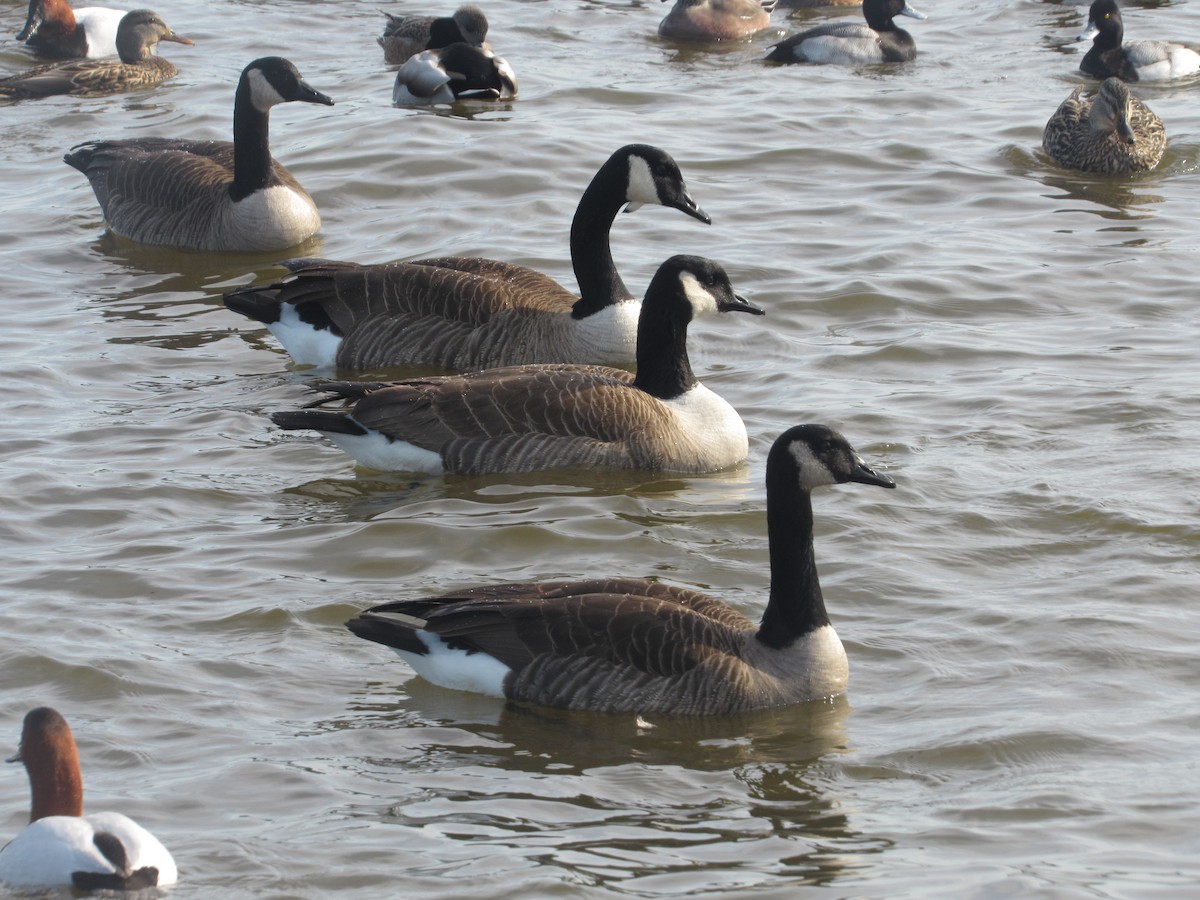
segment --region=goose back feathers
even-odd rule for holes
[[[1120,79],[1113,77],[1104,81],[1093,96],[1084,98],[1084,85],[1077,86],[1049,120],[1044,130],[1043,145],[1046,152],[1056,163],[1064,167],[1106,174],[1127,174],[1148,170],[1159,163],[1168,141],[1161,120],[1133,94]]]
[[[867,24],[843,22],[825,24],[788,37],[773,47],[765,60],[783,63],[809,62],[858,65],[912,60],[916,54],[915,42],[909,33],[894,24],[894,16],[901,15],[922,19],[927,17],[903,0],[864,0],[862,10]]]
[[[269,109],[280,103],[294,101],[333,105],[333,101],[307,84],[291,62],[279,57],[265,57],[248,64],[241,76],[235,96],[233,142],[159,138],[88,142],[74,147],[63,159],[88,177],[104,216],[113,232],[142,243],[211,251],[270,251],[293,246],[314,234],[321,224],[314,202],[291,175],[271,157],[268,139]]]
[[[777,438],[768,457],[766,482],[771,584],[766,610],[759,626],[715,597],[694,590],[627,578],[480,587],[426,599],[393,602],[373,607],[346,623],[355,635],[393,648],[418,674],[439,685],[564,708],[625,713],[696,715],[730,714],[829,697],[844,692],[849,677],[845,651],[828,618],[815,567],[811,491],[817,486],[850,482],[893,488],[893,480],[867,467],[841,435],[822,425],[799,425]]]
[[[29,776],[32,798],[30,824],[0,850],[0,881],[14,887],[72,886],[84,890],[138,890],[173,884],[177,879],[177,868],[169,852],[153,835],[122,814],[111,812],[83,815],[82,782],[76,745],[66,720],[53,709],[43,707],[29,711],[24,720],[19,753],[9,761],[23,761]]]
[[[57,59],[99,58],[117,55],[116,37],[119,24],[126,11],[103,7],[86,7],[75,10],[70,7],[66,0],[30,0],[25,26],[16,34],[16,40],[25,42],[25,46],[40,56]]]
[[[21,99],[31,99],[66,94],[85,97],[102,96],[153,86],[174,76],[178,70],[168,61],[152,53],[159,40],[192,45],[191,40],[175,34],[159,15],[149,10],[135,10],[122,16],[116,35],[117,58],[82,58],[40,66],[20,74],[0,79],[0,95]]]
[[[1158,80],[1190,76],[1200,72],[1200,54],[1182,44],[1164,41],[1140,41],[1124,42],[1123,20],[1116,0],[1095,0],[1091,6],[1086,30],[1077,38],[1081,41],[1090,39],[1094,41],[1080,64],[1080,71],[1097,78],[1117,77],[1128,82]]]
[[[450,17],[418,16],[401,16],[384,13],[387,18],[383,33],[377,40],[384,52],[385,60],[388,64],[400,64],[422,51],[440,49],[459,42],[486,49],[487,45],[486,38],[489,26],[486,16],[478,6],[462,5]]]
[[[384,385],[337,383],[326,385],[335,399],[350,403],[345,411],[306,410],[277,413],[271,418],[284,430],[310,429],[319,431],[364,466],[372,469],[480,474],[582,466],[694,473],[722,470],[743,460],[749,450],[745,428],[732,406],[697,382],[686,353],[686,327],[694,317],[730,310],[762,314],[762,310],[737,296],[721,266],[699,257],[676,256],[661,265],[648,289],[639,320],[637,376],[623,370],[589,366],[557,365],[507,367],[454,376],[408,380]]]
[[[388,265],[303,260],[284,264],[294,271],[292,279],[265,287],[236,289],[225,296],[226,306],[267,326],[297,363],[360,370],[406,365],[430,365],[458,370],[536,363],[630,364],[634,361],[639,302],[632,297],[617,271],[611,255],[609,231],[623,205],[632,210],[646,203],[671,207],[707,224],[710,220],[690,196],[676,162],[659,148],[635,144],[619,148],[600,168],[580,199],[570,230],[571,258],[580,293],[578,297],[535,269],[495,260],[469,257],[441,257]]]

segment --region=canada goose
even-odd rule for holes
[[[1160,161],[1167,143],[1164,126],[1159,118],[1135,96],[1120,79],[1113,77],[1105,80],[1091,98],[1083,99],[1084,85],[1077,86],[1049,120],[1044,130],[1043,145],[1048,155],[1060,166],[1091,172],[1111,174],[1127,174],[1151,169]]]
[[[571,258],[580,293],[578,298],[544,274],[522,266],[482,258],[446,257],[386,265],[301,261],[284,263],[295,272],[293,279],[261,288],[241,288],[226,294],[225,304],[232,310],[266,325],[298,364],[361,370],[403,365],[432,365],[455,369],[474,369],[531,363],[633,364],[640,302],[632,297],[613,264],[609,240],[611,225],[624,203],[630,211],[646,203],[667,205],[707,224],[711,221],[690,196],[676,162],[659,148],[636,144],[619,148],[601,167],[579,200],[570,231]]]
[[[365,467],[380,470],[446,472],[463,474],[510,473],[579,466],[695,473],[721,470],[743,461],[749,449],[744,424],[731,405],[699,383],[690,367],[686,346],[687,325],[693,318],[717,312],[741,311],[760,315],[764,311],[736,295],[722,267],[699,257],[676,256],[661,264],[648,289],[639,320],[637,375],[618,369],[571,365],[536,365],[490,369],[463,375],[410,380],[383,385],[335,383],[324,386],[339,400],[355,401],[347,411],[333,412],[312,409],[277,413],[271,417],[283,430],[316,429]]]
[[[73,10],[65,0],[30,0],[26,24],[15,37],[40,56],[59,59],[94,58],[119,55],[116,42],[117,28],[126,11],[103,7],[86,7]]]
[[[88,142],[72,148],[63,160],[87,175],[112,232],[142,243],[208,251],[267,251],[285,249],[307,239],[320,228],[320,218],[313,201],[287,170],[271,157],[268,142],[269,110],[279,103],[295,100],[332,106],[334,100],[308,86],[292,63],[280,57],[264,57],[251,62],[241,74],[234,104],[234,142],[159,138]]]
[[[775,7],[776,0],[675,0],[674,5],[658,26],[659,35],[668,39],[710,42],[744,40],[770,27],[770,14]]]
[[[689,589],[629,578],[479,587],[431,598],[387,603],[368,609],[345,624],[355,635],[393,648],[421,676],[438,685],[563,708],[618,713],[698,715],[730,714],[830,697],[844,692],[849,677],[845,651],[828,617],[817,576],[813,546],[812,488],[847,481],[893,488],[894,480],[869,468],[840,434],[824,425],[793,426],[776,440],[768,456],[766,482],[770,572],[770,595],[759,627],[717,598]]]
[[[805,62],[845,64],[864,64],[907,61],[915,58],[916,50],[912,35],[895,25],[893,18],[899,14],[922,20],[927,17],[903,0],[864,0],[862,10],[867,24],[844,22],[825,24],[788,37],[774,47],[765,59],[772,62],[789,63]]]
[[[1090,7],[1087,28],[1076,40],[1083,41],[1093,38],[1093,43],[1080,64],[1080,71],[1097,78],[1118,77],[1126,82],[1160,80],[1195,75],[1200,69],[1200,54],[1182,44],[1163,41],[1134,41],[1123,44],[1123,24],[1120,10],[1115,0],[1095,0]]]
[[[411,57],[401,65],[397,72],[393,90],[393,104],[399,106],[450,104],[460,100],[511,100],[518,94],[515,74],[507,62],[490,51],[459,42],[444,48],[423,51]]]
[[[82,783],[77,749],[66,719],[48,706],[34,709],[25,715],[19,752],[8,761],[22,761],[29,777],[32,796],[30,824],[0,850],[0,881],[12,887],[70,886],[85,890],[137,890],[175,884],[178,870],[169,852],[153,835],[121,813],[104,812],[83,816]]]
[[[20,74],[0,79],[0,94],[17,99],[31,99],[64,94],[87,97],[107,95],[155,85],[177,75],[177,70],[169,61],[153,54],[154,47],[160,40],[191,45],[192,41],[174,33],[156,13],[148,10],[137,10],[124,14],[115,38],[120,58],[76,59],[40,66]]]
[[[416,54],[426,50],[439,49],[460,42],[485,49],[488,24],[486,16],[478,6],[466,5],[459,7],[451,17],[420,16],[401,16],[384,13],[388,20],[383,33],[376,41],[384,50],[385,62],[389,64],[400,64]]]

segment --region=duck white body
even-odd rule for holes
[[[41,706],[25,716],[19,753],[8,761],[24,763],[29,776],[32,798],[30,824],[0,850],[0,881],[12,887],[71,886],[86,890],[133,890],[174,884],[178,877],[176,863],[160,841],[136,823],[120,813],[105,812],[83,815],[82,781],[75,742],[65,719],[51,708]]]
[[[117,30],[126,10],[92,6],[72,9],[65,0],[31,0],[25,26],[17,35],[17,40],[22,41],[39,55],[56,58],[88,58],[93,59],[118,55],[116,42]]]

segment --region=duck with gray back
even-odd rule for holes
[[[1043,148],[1054,161],[1063,167],[1105,174],[1128,174],[1149,170],[1158,164],[1165,150],[1167,140],[1163,123],[1120,79],[1114,77],[1105,80],[1091,97],[1084,97],[1085,86],[1078,85],[1049,120],[1043,133]]]
[[[233,142],[148,137],[125,140],[88,142],[74,147],[63,160],[86,175],[112,232],[141,243],[204,251],[278,251],[303,242],[320,228],[320,217],[314,202],[291,174],[271,156],[268,137],[270,108],[281,103],[295,101],[333,106],[333,100],[309,86],[291,62],[280,57],[264,57],[249,63],[240,76],[235,98]]]
[[[738,41],[747,40],[770,26],[770,15],[775,7],[775,0],[675,0],[674,5],[659,25],[658,32],[660,36],[673,40],[705,42]]]
[[[847,22],[827,23],[788,37],[774,46],[765,59],[772,62],[785,63],[805,62],[859,65],[912,60],[916,55],[915,42],[909,33],[895,25],[893,20],[898,14],[922,20],[927,17],[903,0],[864,0],[862,10],[867,24]]]
[[[710,260],[678,255],[662,263],[649,286],[639,319],[636,377],[623,369],[573,365],[531,365],[490,369],[459,376],[432,377],[385,384],[328,383],[320,387],[333,395],[316,403],[345,402],[348,407],[337,412],[314,409],[276,413],[271,419],[284,430],[317,430],[364,466],[373,470],[468,474],[513,473],[565,468],[601,468],[684,473],[714,472],[743,462],[749,449],[744,423],[730,404],[698,382],[689,364],[686,342],[688,324],[696,317],[735,311],[761,315],[763,310],[736,295],[723,268]]]
[[[14,888],[72,887],[79,890],[139,891],[171,885],[177,881],[177,867],[170,853],[152,834],[120,812],[83,813],[83,783],[77,748],[69,725],[59,713],[47,706],[30,710],[24,717],[19,752],[7,761],[24,763],[29,779],[32,799],[29,825],[0,849],[0,881]]]
[[[1178,43],[1148,40],[1125,42],[1121,12],[1115,0],[1095,0],[1090,7],[1087,28],[1076,40],[1083,41],[1090,39],[1094,42],[1079,65],[1081,71],[1096,78],[1118,77],[1127,82],[1162,80],[1196,75],[1200,70],[1200,53]]]
[[[387,18],[383,33],[377,40],[384,52],[385,62],[389,64],[400,64],[422,51],[440,49],[456,43],[465,43],[473,47],[487,49],[486,39],[489,26],[486,16],[478,6],[462,5],[451,16],[437,17],[433,16],[411,15],[404,16],[384,13]]]
[[[25,24],[15,40],[24,42],[26,47],[39,56],[56,59],[99,58],[118,55],[116,36],[120,21],[127,14],[125,10],[102,7],[85,7],[74,11],[65,0],[30,0]]]
[[[841,434],[823,425],[799,425],[777,438],[767,460],[766,493],[770,586],[766,609],[759,626],[717,598],[694,590],[641,579],[619,578],[479,587],[427,599],[389,602],[369,609],[346,623],[354,635],[393,648],[421,677],[441,686],[556,707],[612,713],[674,715],[726,715],[828,698],[843,693],[849,680],[846,653],[828,617],[815,565],[811,492],[815,487],[849,482],[893,488],[894,481],[866,465]]]
[[[423,51],[409,58],[397,71],[393,89],[393,105],[401,106],[447,105],[462,101],[506,101],[517,97],[517,83],[515,74],[508,62],[490,51],[459,42],[444,48]]]
[[[149,10],[133,10],[122,17],[116,34],[117,58],[81,58],[40,66],[20,74],[0,79],[0,95],[16,99],[33,99],[58,95],[89,97],[104,96],[154,86],[178,74],[176,67],[167,60],[154,54],[154,48],[161,41],[191,45],[194,41],[178,35],[157,14]]]
[[[640,302],[632,297],[616,269],[611,253],[609,231],[623,205],[630,211],[648,203],[668,206],[707,224],[711,221],[689,194],[678,166],[666,152],[648,145],[632,144],[615,151],[592,179],[579,201],[570,230],[570,255],[581,295],[577,297],[548,276],[527,267],[479,257],[441,257],[394,264],[373,265],[301,259],[284,263],[295,272],[292,279],[260,288],[239,288],[225,295],[225,306],[267,326],[296,363],[358,371],[406,365],[426,365],[462,370],[532,363],[633,364]]]

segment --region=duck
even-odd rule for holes
[[[770,15],[776,4],[776,0],[675,0],[673,7],[659,24],[658,34],[662,37],[674,40],[713,42],[746,40],[770,26]]]
[[[71,149],[63,160],[86,175],[112,232],[141,243],[204,251],[277,251],[299,244],[320,229],[320,216],[311,198],[285,168],[271,157],[268,141],[269,111],[282,102],[298,101],[333,106],[333,99],[309,86],[292,63],[282,57],[262,57],[251,62],[242,72],[235,95],[233,142],[154,137],[82,143]]]
[[[118,55],[116,40],[118,26],[127,11],[104,7],[85,7],[73,10],[65,0],[30,0],[26,22],[16,38],[37,55],[57,59],[98,58]]]
[[[1064,167],[1105,174],[1128,174],[1149,170],[1158,164],[1165,150],[1167,139],[1163,123],[1119,78],[1111,77],[1103,82],[1093,96],[1084,99],[1085,85],[1077,86],[1049,120],[1043,134],[1043,147],[1054,162]]]
[[[43,65],[19,74],[0,79],[0,95],[15,99],[34,99],[58,95],[89,97],[104,96],[156,85],[176,75],[178,71],[174,65],[152,52],[159,40],[190,45],[194,42],[174,32],[157,13],[147,10],[134,10],[122,16],[116,39],[119,56],[115,58],[92,59],[84,58]]]
[[[400,106],[444,105],[466,100],[502,101],[514,99],[517,94],[516,76],[509,64],[491,51],[460,42],[438,49],[425,50],[409,58],[398,69],[393,89],[393,105]]]
[[[894,16],[901,15],[924,20],[926,15],[916,10],[904,0],[864,0],[862,10],[867,24],[844,22],[825,24],[788,37],[774,46],[765,59],[772,62],[787,63],[809,62],[859,65],[912,60],[916,54],[915,42],[908,32],[895,26]]]
[[[816,487],[851,482],[894,489],[894,479],[869,467],[840,433],[825,424],[791,426],[773,442],[766,464],[766,498],[771,590],[759,625],[711,594],[652,580],[618,577],[475,587],[430,598],[395,601],[371,607],[345,624],[355,636],[392,648],[420,676],[439,686],[565,709],[640,715],[728,715],[831,698],[845,692],[849,673],[846,652],[828,617],[815,566],[811,493]]]
[[[82,782],[77,748],[70,728],[63,716],[50,707],[39,707],[25,714],[19,752],[7,761],[24,763],[30,781],[32,797],[30,824],[0,850],[0,881],[14,888],[69,886],[84,890],[139,890],[176,884],[177,870],[173,857],[156,837],[125,815],[111,811],[83,815]]]
[[[596,173],[580,199],[570,230],[570,255],[580,293],[578,297],[539,271],[501,261],[471,257],[440,257],[393,264],[369,265],[323,260],[292,260],[283,264],[293,272],[292,279],[262,287],[240,287],[225,294],[226,307],[266,326],[297,364],[357,371],[418,364],[460,370],[538,363],[569,363],[626,366],[635,362],[639,301],[628,291],[612,260],[609,232],[622,205],[630,212],[643,204],[660,204],[706,224],[712,221],[690,195],[676,161],[661,148],[633,143],[614,151]]]
[[[462,5],[451,16],[443,17],[410,15],[402,16],[386,13],[387,21],[383,33],[376,41],[384,51],[385,62],[393,65],[403,63],[413,56],[423,51],[444,48],[456,43],[465,43],[474,47],[488,49],[486,40],[489,24],[484,12],[476,5]]]
[[[274,413],[272,420],[283,430],[317,430],[366,468],[382,471],[469,474],[515,473],[574,467],[689,473],[717,472],[742,462],[749,452],[745,425],[730,404],[698,382],[690,366],[686,345],[687,326],[692,319],[718,312],[743,312],[762,316],[763,310],[736,294],[723,267],[709,259],[679,255],[661,264],[648,288],[639,319],[636,377],[624,369],[575,365],[528,365],[386,383],[331,382],[319,386],[330,395],[303,410]],[[347,405],[336,412],[311,408],[337,400]]]
[[[1182,44],[1163,41],[1135,41],[1124,43],[1123,20],[1116,0],[1096,0],[1091,4],[1086,30],[1077,37],[1078,41],[1093,40],[1092,45],[1081,62],[1080,69],[1083,73],[1099,78],[1117,77],[1128,82],[1162,80],[1196,75],[1200,70],[1200,54]]]

